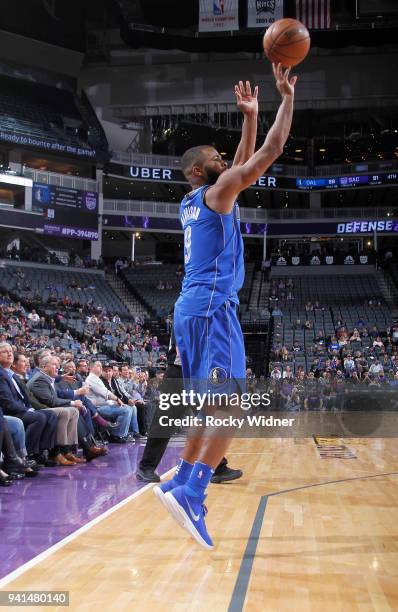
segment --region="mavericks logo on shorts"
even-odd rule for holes
[[[210,370],[209,377],[209,382],[213,385],[220,385],[226,382],[227,378],[227,373],[225,369],[220,367],[215,367]]]

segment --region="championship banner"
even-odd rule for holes
[[[283,18],[284,14],[284,0],[248,0],[248,6],[247,27],[267,28],[273,24],[277,20]]]
[[[239,13],[238,0],[200,0],[199,9],[199,32],[231,31],[239,29]]]

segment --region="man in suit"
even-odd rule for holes
[[[84,419],[87,427],[91,434],[94,434],[94,430],[93,421],[99,426],[105,428],[111,434],[112,425],[100,415],[97,408],[87,396],[89,388],[85,383],[85,379],[81,376],[77,376],[76,365],[72,358],[62,363],[63,373],[63,377],[56,378],[56,389],[58,394],[62,397],[69,397],[72,399],[76,398],[80,399],[87,410],[87,413]],[[88,365],[87,370],[86,378],[88,374]]]
[[[133,433],[134,437],[141,437],[145,436],[146,431],[144,413],[144,405],[141,398],[137,396],[135,397],[124,389],[118,378],[120,373],[119,368],[114,361],[104,364],[103,369],[103,374],[102,379],[105,385],[113,391],[113,392],[123,404],[130,406],[132,410],[132,420],[130,426],[130,432]]]
[[[29,457],[40,455],[43,450],[52,449],[55,441],[56,415],[50,413],[38,412],[28,403],[15,376],[11,368],[14,358],[14,354],[10,344],[3,342],[0,345],[0,405],[6,415],[14,416],[20,418],[24,424],[25,428],[26,442],[26,449]]]
[[[35,397],[29,390],[25,382],[26,375],[29,364],[27,357],[21,353],[16,353],[14,357],[14,362],[12,368],[16,375],[24,393],[26,393],[30,400],[33,407],[42,410],[44,409],[52,414],[52,410],[48,409],[45,405],[38,401]],[[90,436],[88,435],[91,431],[90,427],[86,428],[85,423],[80,421],[82,415],[79,412],[78,429],[78,436],[79,444],[82,446],[84,455],[87,461],[94,459],[99,456],[107,455],[106,449],[95,446],[90,439]],[[65,398],[74,399],[74,393],[72,389],[68,395],[66,392],[62,396],[58,391],[58,383],[55,383],[56,390],[61,398]],[[87,410],[86,416],[90,425],[91,422],[91,415]],[[64,385],[69,384],[64,381],[63,382]]]
[[[80,400],[60,399],[55,391],[55,379],[58,373],[59,361],[57,357],[50,355],[45,355],[40,358],[38,371],[30,379],[27,384],[29,390],[34,394],[37,399],[51,410],[56,413],[58,418],[56,439],[57,449],[56,447],[55,461],[60,465],[70,466],[79,463],[85,463],[85,458],[84,460],[76,456],[72,451],[72,447],[76,447],[78,442],[78,434],[77,427],[79,415],[79,410],[83,405]]]
[[[112,387],[116,395],[121,398],[124,403],[128,400],[129,405],[135,406],[137,418],[139,434],[135,437],[142,437],[146,435],[148,418],[146,405],[142,394],[138,392],[138,384],[134,383],[130,378],[130,369],[127,364],[123,364],[120,368],[115,364],[113,364],[113,374],[111,382]]]
[[[12,434],[9,428],[9,419],[13,417],[5,417],[0,407],[0,458],[2,457],[2,464],[0,459],[0,486],[8,486],[14,480],[19,480],[27,476],[35,476],[39,468],[35,462],[19,456],[15,447]],[[23,425],[22,421],[14,416],[14,422],[19,421]]]

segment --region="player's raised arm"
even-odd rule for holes
[[[244,114],[244,120],[242,128],[242,135],[233,162],[233,166],[244,164],[254,153],[257,133],[258,113],[258,86],[255,87],[252,94],[250,81],[247,81],[244,85],[243,81],[239,81],[239,85],[235,85],[235,92],[238,109]]]
[[[274,123],[268,133],[264,143],[260,149],[250,157],[248,161],[242,165],[236,165],[222,173],[215,184],[209,188],[206,194],[206,201],[208,206],[217,212],[228,214],[232,209],[235,199],[240,192],[253,184],[283,152],[283,148],[287,140],[291,127],[293,112],[295,85],[297,80],[296,76],[289,78],[290,68],[283,70],[281,63],[276,66],[272,64],[277,87],[282,97],[282,102],[280,106]]]

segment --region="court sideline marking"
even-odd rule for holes
[[[149,483],[140,489],[116,504],[84,525],[41,553],[11,572],[0,580],[0,589],[19,577],[27,571],[56,552],[106,518],[152,487],[154,483]],[[170,473],[174,471],[175,467],[162,474],[161,478],[167,477]]]
[[[384,473],[327,481],[278,491],[261,497],[248,541],[238,574],[228,609],[228,612],[242,612],[246,597],[253,565],[263,522],[267,503],[269,498],[287,493],[304,490],[305,489],[346,482],[360,480],[366,480],[379,477],[398,475],[397,471]]]

